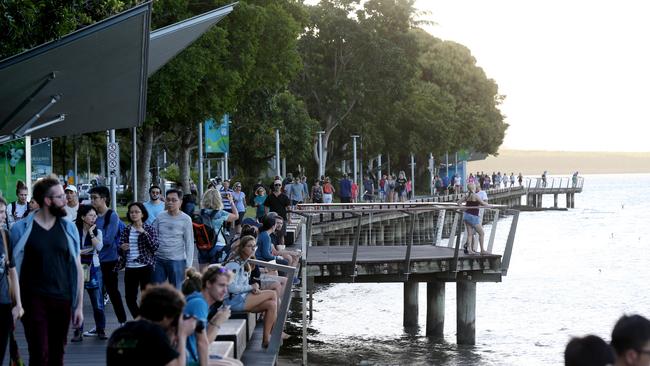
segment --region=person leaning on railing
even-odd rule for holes
[[[465,211],[463,215],[463,220],[467,230],[467,241],[464,245],[464,250],[465,254],[478,254],[475,250],[474,232],[479,233],[479,241],[481,250],[480,254],[489,254],[484,248],[484,231],[482,227],[478,208],[472,208]],[[461,198],[458,202],[459,205],[465,202],[467,207],[472,207],[485,206],[488,204],[480,198],[475,192],[476,188],[474,184],[468,184],[468,194]]]

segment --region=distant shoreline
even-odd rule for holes
[[[650,152],[587,152],[553,151],[515,150],[504,150],[499,151],[498,157],[490,156],[484,160],[468,162],[468,172],[502,172],[529,175],[538,175],[545,171],[552,175],[571,174],[576,171],[582,174],[609,174],[632,173],[650,173]]]

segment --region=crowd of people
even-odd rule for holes
[[[32,191],[34,206],[27,203],[27,190],[23,183],[18,182],[16,202],[9,203],[0,196],[0,231],[2,235],[0,282],[0,364],[4,358],[8,338],[18,320],[22,320],[31,365],[62,365],[70,325],[74,331],[71,342],[82,342],[85,336],[107,341],[107,361],[108,365],[131,364],[133,360],[143,359],[142,364],[242,364],[234,359],[216,359],[208,354],[208,347],[232,311],[261,313],[264,327],[262,346],[268,347],[272,329],[276,322],[280,296],[288,284],[300,284],[300,278],[287,278],[284,273],[253,265],[249,258],[296,267],[300,264],[300,252],[288,249],[284,244],[289,207],[305,200],[302,184],[275,179],[268,195],[263,185],[257,187],[254,201],[257,207],[255,217],[245,217],[246,199],[239,181],[230,189],[228,180],[210,187],[200,199],[200,208],[188,208],[186,196],[181,190],[171,189],[164,192],[156,185],[149,187],[149,199],[145,202],[132,202],[127,206],[126,223],[109,206],[110,190],[102,185],[90,188],[90,205],[80,205],[75,185],[63,185],[54,176],[37,180]],[[209,247],[198,247],[194,232],[207,228],[213,233]],[[110,303],[120,326],[111,332],[106,325],[106,310]],[[84,293],[92,308],[94,327],[89,327],[83,316]],[[124,271],[124,298],[118,287],[119,271]],[[157,355],[144,359],[146,352],[153,349]],[[197,217],[208,217],[207,221],[197,221]],[[194,266],[195,252],[199,265]]]

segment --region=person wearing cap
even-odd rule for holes
[[[265,209],[265,214],[271,212],[275,212],[284,219],[284,224],[283,228],[279,234],[279,244],[282,245],[284,244],[284,238],[286,234],[286,225],[288,222],[287,210],[291,204],[290,198],[282,192],[282,181],[278,179],[274,181],[273,188],[272,192],[268,195],[264,203]]]
[[[76,186],[72,185],[67,185],[65,188],[66,204],[64,208],[67,214],[64,218],[72,222],[76,220],[77,216],[77,212],[79,207],[78,192]]]

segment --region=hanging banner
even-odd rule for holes
[[[18,180],[25,182],[27,181],[27,177],[25,155],[25,138],[10,141],[0,145],[0,191],[5,199],[9,202],[16,201],[17,197],[15,193],[16,191],[16,184]]]
[[[222,118],[219,125],[213,118],[206,120],[204,124],[205,144],[205,153],[229,153],[229,115],[225,114]]]
[[[48,176],[52,173],[52,140],[46,140],[46,141],[33,144],[31,154],[32,160],[31,168],[32,182],[34,182],[40,178]]]

